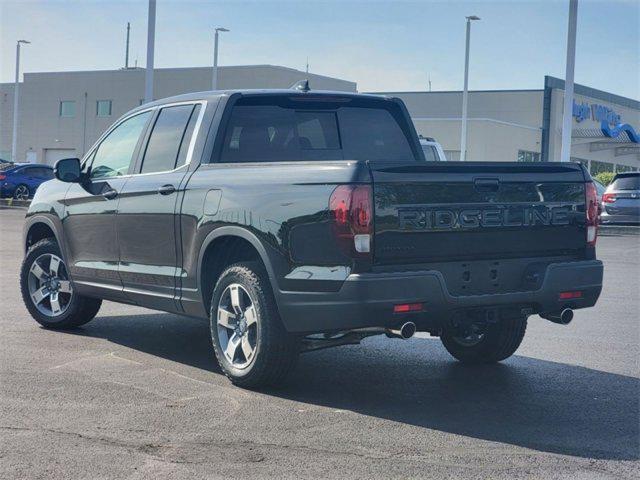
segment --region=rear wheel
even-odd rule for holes
[[[449,327],[445,329],[441,337],[441,341],[449,353],[458,360],[467,363],[492,363],[501,361],[513,355],[520,345],[524,337],[527,324],[527,317],[502,319],[495,323],[489,323],[483,326],[471,325],[463,329],[459,327]]]
[[[251,388],[277,384],[282,381],[295,364],[298,356],[298,343],[295,337],[287,333],[280,319],[267,275],[259,262],[242,262],[228,267],[221,275],[214,290],[211,303],[210,322],[212,341],[218,362],[225,375],[236,385]]]
[[[21,291],[24,303],[33,318],[44,327],[54,329],[65,329],[77,327],[86,323],[95,317],[101,305],[101,300],[81,296],[75,292],[59,248],[56,242],[52,239],[44,239],[33,245],[29,250],[24,260],[21,268],[20,283]]]
[[[14,191],[13,198],[17,200],[27,200],[30,196],[30,191],[27,185],[21,184],[16,187]]]

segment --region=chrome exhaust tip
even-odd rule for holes
[[[540,315],[544,318],[552,322],[563,325],[568,325],[573,320],[574,314],[573,310],[570,308],[565,308],[559,312],[555,312],[550,314],[546,314]]]
[[[416,332],[416,326],[414,322],[407,322],[402,324],[399,329],[385,329],[387,336],[396,338],[407,339],[413,337]]]

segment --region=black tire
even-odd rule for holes
[[[26,190],[26,195],[26,199],[30,198],[31,194],[31,192],[28,186],[24,184],[17,185],[14,191],[13,198],[17,200],[21,200],[25,199],[25,197],[18,192],[20,192]]]
[[[217,360],[223,372],[235,385],[247,388],[255,388],[280,384],[295,365],[298,357],[299,349],[297,338],[286,332],[281,321],[266,271],[260,262],[244,262],[230,265],[220,276],[212,294],[210,314],[210,327],[213,346]],[[243,294],[249,296],[244,298],[255,307],[255,329],[251,331],[255,346],[249,361],[243,352],[236,352],[247,365],[240,368],[229,360],[223,348],[221,336],[233,335],[234,330],[230,327],[218,327],[218,308],[224,304],[223,294],[227,295],[232,286],[242,286]],[[238,326],[238,315],[228,322]],[[251,327],[246,327],[245,335],[249,336]],[[246,318],[243,312],[239,320]]]
[[[29,279],[31,269],[35,261],[43,256],[52,255],[62,258],[59,247],[54,239],[48,238],[35,243],[28,251],[22,264],[20,275],[20,285],[23,300],[27,309],[33,318],[45,328],[60,330],[78,327],[92,320],[99,311],[102,301],[98,299],[85,297],[73,292],[62,313],[54,316],[45,314],[39,310],[31,296],[28,283],[36,280]],[[66,267],[62,261],[62,265],[66,272]]]
[[[503,319],[486,327],[484,334],[478,342],[473,344],[466,344],[457,337],[455,331],[451,328],[446,328],[441,337],[441,341],[447,350],[453,357],[462,362],[474,364],[485,363],[494,363],[504,360],[514,354],[520,345],[524,337],[527,324],[527,317]]]

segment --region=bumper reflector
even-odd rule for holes
[[[582,298],[582,291],[571,291],[567,292],[561,292],[559,295],[559,300],[564,300],[571,299]]]
[[[407,304],[398,304],[394,306],[394,313],[404,313],[422,311],[424,310],[424,304],[422,303],[409,303]]]

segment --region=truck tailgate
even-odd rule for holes
[[[373,183],[375,216],[374,263],[378,265],[420,263],[474,259],[521,258],[577,256],[586,248],[585,207],[585,176],[579,164],[468,163],[432,164],[369,162]]]

